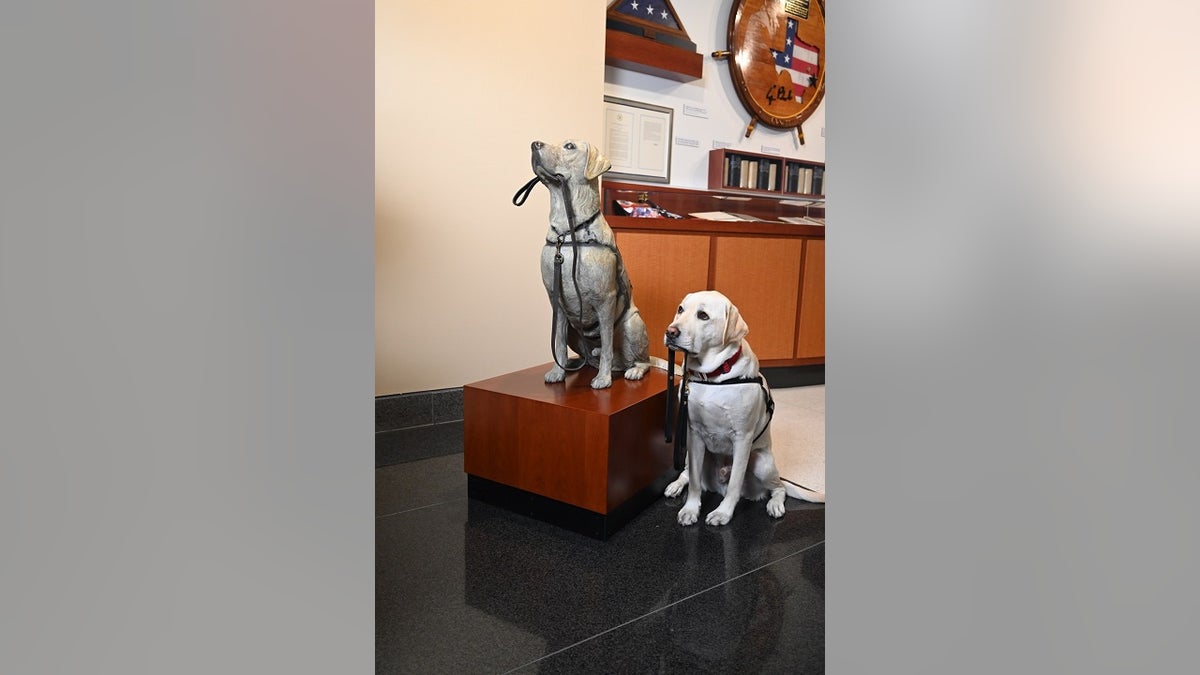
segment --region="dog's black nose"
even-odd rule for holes
[[[536,150],[540,149],[544,145],[543,142],[539,141],[533,141],[531,144],[531,149]]]
[[[679,329],[673,326],[669,326],[666,330],[665,333],[668,338],[674,338],[679,337],[680,333]]]

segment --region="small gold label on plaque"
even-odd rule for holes
[[[785,4],[784,11],[801,19],[808,19],[809,15],[810,0],[785,0]]]

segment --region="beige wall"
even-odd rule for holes
[[[511,196],[531,175],[528,144],[535,139],[555,141],[571,137],[603,141],[604,45],[605,0],[562,2],[447,3],[380,0],[376,4],[376,328],[376,395],[448,388],[549,361],[549,306],[539,277],[538,260],[548,214],[548,197],[540,185],[521,209],[511,205]]]

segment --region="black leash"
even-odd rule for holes
[[[676,350],[668,348],[668,386],[667,390],[668,396],[664,429],[666,443],[673,443],[673,463],[675,470],[682,471],[684,467],[688,418],[687,398],[689,391],[686,373],[681,378],[681,391],[679,399],[676,424],[673,424],[672,415],[676,410],[675,398],[676,393],[675,382],[675,358]]]
[[[668,346],[667,373],[668,378],[667,397],[667,402],[664,427],[665,442],[671,443],[673,438],[672,431],[672,414],[675,408],[675,399],[676,395],[675,384],[675,357],[676,351]]]
[[[584,368],[588,356],[582,353],[580,361],[575,367],[559,362],[555,348],[555,340],[561,299],[563,292],[561,268],[564,260],[560,250],[565,236],[570,239],[573,255],[572,276],[576,292],[579,311],[576,324],[582,326],[583,303],[578,281],[578,243],[574,235],[577,230],[585,228],[593,222],[600,212],[594,214],[582,223],[576,226],[574,210],[569,194],[566,178],[560,174],[554,174],[553,181],[536,176],[524,185],[515,193],[512,201],[515,206],[523,206],[536,183],[545,181],[549,188],[551,181],[562,192],[568,223],[568,232],[559,233],[557,242],[547,241],[546,245],[555,245],[553,296],[551,300],[553,314],[550,339],[551,352],[556,366],[568,372],[574,372]]]

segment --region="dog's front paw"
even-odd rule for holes
[[[774,518],[782,517],[786,511],[783,497],[776,498],[772,497],[766,504],[766,509],[769,515]]]
[[[698,504],[694,506],[686,505],[678,512],[677,520],[680,525],[687,526],[695,524],[698,520],[699,510],[699,506]]]
[[[624,378],[627,380],[639,380],[643,378],[648,368],[636,365],[631,367],[624,372]]]
[[[727,524],[731,520],[732,513],[719,508],[707,514],[706,523],[715,526],[719,526]]]
[[[594,389],[602,389],[611,387],[612,381],[611,374],[607,373],[600,373],[591,382],[591,387]]]
[[[687,485],[687,481],[684,479],[678,479],[667,485],[664,491],[664,495],[669,498],[673,498],[679,496]]]
[[[545,374],[544,379],[545,383],[555,383],[564,381],[566,373],[566,371],[560,367],[556,366]]]

